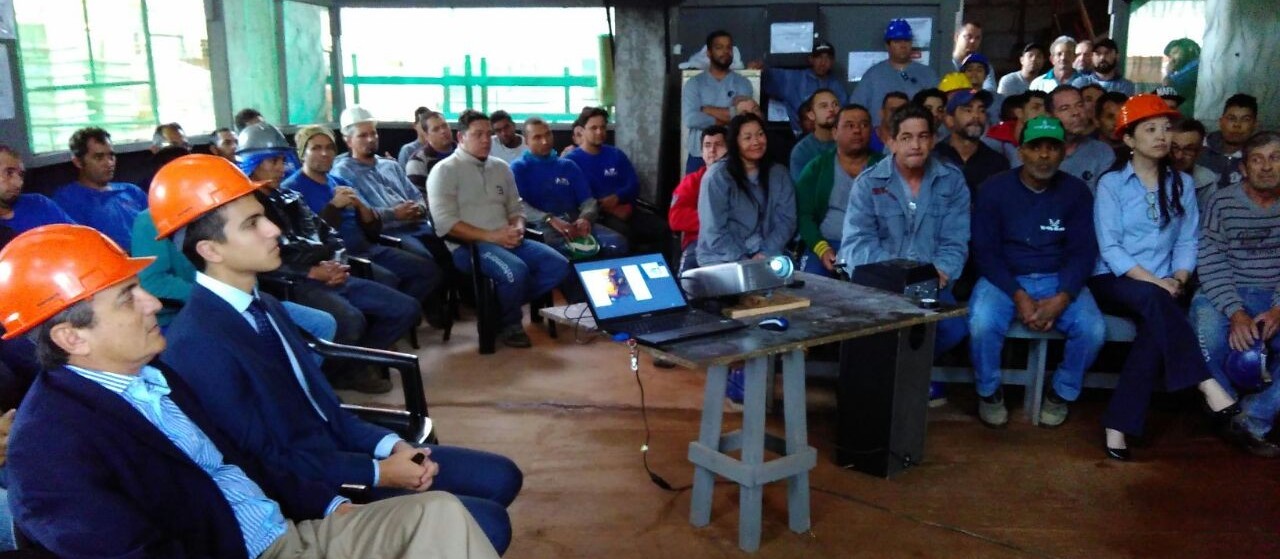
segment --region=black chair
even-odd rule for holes
[[[474,293],[480,354],[487,355],[495,353],[500,318],[500,311],[497,299],[495,281],[483,274],[481,268],[481,260],[478,247],[475,243],[468,242],[453,236],[445,236],[446,240],[469,248],[471,259],[471,285]],[[554,306],[553,296],[549,293],[530,302],[532,321],[541,322],[537,309]],[[526,241],[542,242],[545,237],[541,231],[525,228],[524,237]],[[555,324],[549,322],[548,330],[551,337],[556,337]]]
[[[342,359],[376,366],[382,369],[399,373],[402,381],[405,409],[401,410],[343,403],[343,407],[365,420],[394,431],[410,444],[435,444],[438,438],[429,416],[419,362],[416,355],[333,343],[313,337],[305,332],[301,332],[312,350],[325,359]]]
[[[361,418],[394,431],[411,444],[435,443],[436,435],[428,414],[424,389],[417,355],[334,343],[316,338],[299,328],[300,333],[314,351],[325,359],[342,359],[360,365],[374,365],[385,372],[396,371],[401,375],[405,404],[405,410],[354,405],[343,403],[342,407],[351,411]],[[259,288],[282,300],[290,300],[293,290],[293,280],[277,274],[259,274]]]

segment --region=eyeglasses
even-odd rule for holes
[[[910,76],[906,71],[901,71],[900,76],[903,80],[915,84],[919,81],[914,77]]]
[[[1159,221],[1159,211],[1156,204],[1157,200],[1157,196],[1156,192],[1146,192],[1145,199],[1148,205],[1147,216],[1151,221]]]

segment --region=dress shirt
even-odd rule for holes
[[[224,463],[222,454],[212,442],[168,396],[170,391],[167,381],[157,369],[145,365],[137,376],[89,370],[69,365],[70,370],[120,396],[141,414],[197,465],[211,477],[231,507],[242,532],[249,557],[257,557],[287,531],[287,523],[277,503],[269,498],[239,467]],[[326,509],[326,515],[347,500],[339,497]]]
[[[1135,173],[1131,162],[1121,170],[1104,174],[1098,182],[1094,213],[1095,229],[1101,258],[1095,269],[1094,274],[1111,273],[1119,277],[1138,264],[1158,278],[1171,277],[1176,270],[1195,271],[1199,228],[1199,216],[1192,179],[1183,172],[1181,203],[1185,212],[1180,216],[1171,215],[1170,223],[1162,228],[1159,221],[1148,217],[1149,205],[1146,200],[1147,190]],[[1171,190],[1173,178],[1171,174],[1160,188]]]

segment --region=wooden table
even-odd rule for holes
[[[936,321],[964,314],[964,309],[924,310],[901,295],[799,272],[795,276],[806,285],[785,292],[811,299],[811,307],[779,313],[790,321],[789,329],[778,333],[754,327],[665,345],[661,348],[641,347],[654,356],[691,369],[707,368],[699,439],[690,443],[688,457],[695,467],[690,520],[697,527],[709,524],[715,475],[719,474],[740,484],[740,548],[755,552],[760,544],[763,487],[770,482],[786,480],[790,530],[801,534],[810,528],[808,472],[816,465],[816,450],[807,443],[804,348],[881,334],[893,335],[917,326],[925,328],[924,343],[914,343],[911,350],[931,354]],[[745,389],[743,429],[722,435],[723,404],[729,364],[745,361]],[[774,356],[781,356],[785,431],[782,439],[765,432],[766,394]],[[543,317],[561,324],[593,330],[597,327],[585,304],[540,309]],[[768,448],[782,457],[765,462],[764,449]],[[919,416],[925,415],[927,396],[920,400]],[[727,454],[741,449],[741,459]],[[927,383],[928,365],[920,373]]]

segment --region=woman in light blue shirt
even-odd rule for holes
[[[1170,157],[1170,117],[1178,115],[1156,95],[1144,94],[1129,99],[1117,117],[1115,135],[1131,151],[1098,180],[1094,217],[1100,260],[1088,285],[1104,311],[1131,317],[1138,323],[1137,334],[1104,418],[1107,456],[1121,461],[1130,459],[1124,436],[1141,434],[1150,397],[1163,365],[1165,388],[1171,392],[1197,385],[1217,417],[1227,419],[1240,410],[1221,385],[1211,378],[1184,307],[1180,303],[1188,279],[1196,264],[1198,215],[1192,178],[1173,169]]]

